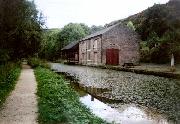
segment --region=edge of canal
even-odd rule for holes
[[[154,71],[146,70],[142,69],[128,68],[121,67],[109,66],[101,66],[87,65],[81,65],[77,64],[77,66],[85,66],[97,68],[104,69],[109,69],[119,71],[130,72],[138,74],[152,75],[161,77],[170,78],[176,79],[180,79],[180,74],[175,73],[171,72]]]

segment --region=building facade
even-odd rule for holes
[[[139,61],[140,54],[139,53],[139,45],[140,39],[138,34],[137,33],[126,26],[120,23],[119,23],[95,33],[95,34],[90,35],[79,41],[79,64],[88,65],[122,65],[125,63],[130,63],[137,64]]]

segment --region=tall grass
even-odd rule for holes
[[[17,64],[13,63],[8,63],[4,65],[0,65],[0,106],[1,106],[10,92],[14,89],[15,83],[18,77],[19,77],[20,71],[20,65],[16,63]]]
[[[35,73],[38,84],[38,90],[37,94],[38,96],[39,116],[39,122],[45,124],[54,124],[58,123],[75,124],[102,124],[106,123],[101,119],[92,114],[88,108],[79,101],[79,97],[77,93],[67,85],[67,81],[64,80],[62,76],[58,75],[50,70],[39,67],[35,69]]]

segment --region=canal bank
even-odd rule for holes
[[[168,121],[165,116],[150,108],[139,105],[132,103],[123,103],[123,101],[119,100],[115,100],[101,97],[100,94],[101,94],[110,90],[108,89],[99,88],[91,87],[87,87],[82,85],[78,83],[78,80],[66,73],[60,72],[55,72],[59,74],[59,75],[63,75],[65,79],[69,82],[70,82],[69,86],[75,90],[79,95],[80,97],[80,101],[85,105],[97,116],[105,120],[110,123],[115,124],[173,124],[173,123]]]
[[[62,72],[66,73],[70,76],[78,80],[79,85],[89,90],[88,93],[94,91],[96,92],[96,96],[103,98],[103,99],[116,100],[120,103],[122,103],[120,105],[118,104],[117,106],[123,106],[121,105],[122,104],[126,104],[124,105],[130,104],[134,104],[138,106],[142,106],[148,108],[149,112],[153,110],[163,116],[168,120],[167,124],[171,124],[170,121],[174,121],[174,124],[179,123],[180,113],[179,102],[180,104],[180,81],[176,79],[160,77],[156,76],[150,75],[137,74],[129,72],[118,71],[107,69],[103,69],[84,66],[72,66],[54,63],[52,63],[51,66],[52,69],[58,72]],[[100,93],[100,89],[105,89],[105,91]]]
[[[106,66],[102,66],[86,65],[79,65],[82,66],[86,66],[98,68],[103,69],[109,69],[119,71],[132,72],[138,74],[142,74],[151,75],[163,77],[169,78],[180,79],[180,68],[179,64],[177,69],[175,70],[177,71],[172,72],[170,67],[162,65],[143,64],[141,65],[130,67],[115,66],[111,66],[107,65],[109,66],[104,65]]]
[[[53,72],[48,69],[37,67],[34,72],[35,72],[36,79],[38,84],[37,90],[38,102],[38,122],[42,124],[55,124],[59,123],[64,124],[106,124],[108,123],[91,113],[91,111],[84,105],[80,102],[78,94],[68,86],[69,82],[67,81],[61,76]]]

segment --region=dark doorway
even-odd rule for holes
[[[109,65],[119,65],[119,50],[117,49],[107,49],[106,52],[106,64]]]

